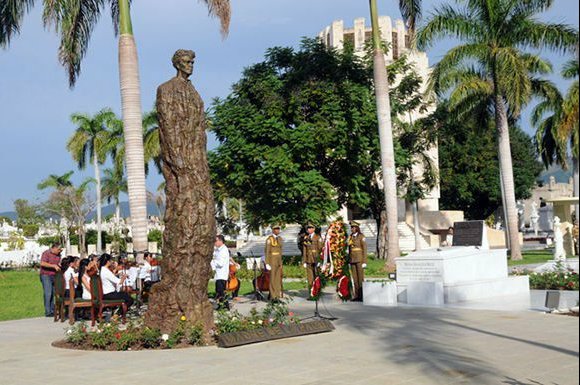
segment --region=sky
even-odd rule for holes
[[[82,64],[82,72],[74,89],[69,89],[66,73],[57,60],[58,39],[55,32],[43,29],[41,17],[41,2],[25,17],[20,36],[15,37],[8,48],[0,51],[0,212],[13,210],[13,200],[20,198],[40,202],[47,194],[37,191],[36,185],[50,174],[61,174],[75,169],[73,180],[77,183],[94,174],[92,168],[76,172],[76,165],[64,146],[76,127],[70,122],[70,115],[77,112],[93,114],[107,106],[120,113],[120,97],[118,81],[117,43],[108,14],[103,15],[92,36],[88,52]],[[368,0],[232,0],[232,22],[229,36],[222,40],[217,19],[208,18],[206,7],[196,0],[140,0],[134,2],[132,10],[133,26],[138,48],[143,110],[150,110],[154,104],[156,88],[175,74],[170,59],[177,48],[192,49],[197,53],[196,66],[192,80],[208,107],[214,97],[227,97],[233,83],[238,80],[244,68],[261,61],[266,50],[274,46],[298,46],[302,37],[313,37],[334,20],[342,19],[349,28],[356,17],[368,17]],[[542,19],[578,26],[578,2],[574,0],[556,0],[552,9]],[[379,12],[394,19],[400,18],[397,0],[379,0]],[[433,64],[455,43],[447,39],[428,50],[430,60]],[[551,60],[557,69],[567,59],[552,52],[542,52],[543,56]],[[147,180],[149,190],[155,191],[163,177],[154,173]],[[442,2],[437,0],[425,0],[425,15]],[[554,75],[553,79],[563,91],[567,85]],[[528,119],[524,118],[522,126],[531,134]],[[215,141],[209,137],[209,147],[216,146]]]

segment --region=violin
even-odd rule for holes
[[[226,290],[232,292],[236,291],[239,287],[240,286],[240,282],[236,275],[236,274],[238,270],[238,266],[239,265],[230,263],[229,268],[229,276],[228,278]]]

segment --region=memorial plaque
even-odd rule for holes
[[[218,336],[218,347],[227,348],[262,342],[306,335],[323,333],[333,331],[334,327],[330,321],[326,320],[319,320],[317,321],[308,322],[297,324],[285,325],[281,325],[253,330],[229,333],[226,333]]]
[[[484,233],[485,227],[484,221],[465,221],[463,222],[455,222],[454,225],[453,242],[453,246],[485,246],[485,239],[487,238]]]
[[[441,261],[417,260],[408,261],[400,260],[397,263],[397,282],[401,283],[416,282],[443,282],[443,267]]]

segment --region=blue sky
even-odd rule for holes
[[[37,183],[50,174],[61,174],[77,168],[65,148],[65,143],[75,129],[69,118],[72,112],[94,113],[106,106],[120,112],[120,99],[118,81],[117,46],[108,15],[104,15],[93,35],[80,77],[74,90],[69,89],[65,72],[57,60],[58,40],[53,31],[45,31],[41,21],[41,6],[37,6],[25,19],[21,35],[17,36],[7,50],[0,50],[0,204],[0,212],[11,210],[15,199],[22,198],[38,201],[45,196],[36,189]],[[220,38],[218,21],[209,18],[203,5],[194,0],[141,0],[134,3],[132,13],[139,54],[143,109],[148,111],[153,106],[156,87],[175,74],[169,60],[177,48],[194,49],[197,53],[196,69],[192,80],[208,106],[212,98],[226,96],[232,84],[237,81],[243,68],[261,60],[266,49],[273,46],[296,46],[303,36],[314,36],[334,20],[343,19],[348,27],[356,17],[368,17],[368,0],[232,0],[233,15],[230,35],[225,41]],[[567,23],[578,26],[578,1],[556,0],[553,9],[542,18]],[[395,19],[400,17],[396,0],[379,0],[380,12]],[[454,42],[446,41],[428,51],[431,62],[436,62]],[[547,51],[544,55],[559,67],[565,58]],[[159,175],[153,175],[148,178],[148,187],[153,191],[162,179]],[[77,171],[75,177],[77,182],[93,174],[90,168],[84,171]],[[425,5],[426,13],[442,1],[426,0]],[[564,90],[566,84],[553,77]],[[523,127],[529,126],[526,119]]]

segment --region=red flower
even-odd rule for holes
[[[319,295],[321,288],[321,282],[320,277],[316,277],[313,283],[311,290],[311,295],[312,297],[316,297]]]
[[[350,283],[348,277],[345,275],[340,278],[340,279],[338,283],[338,293],[341,298],[344,299],[348,298],[350,294]]]
[[[115,335],[116,339],[120,339],[121,337],[121,333],[119,332],[118,331]]]

